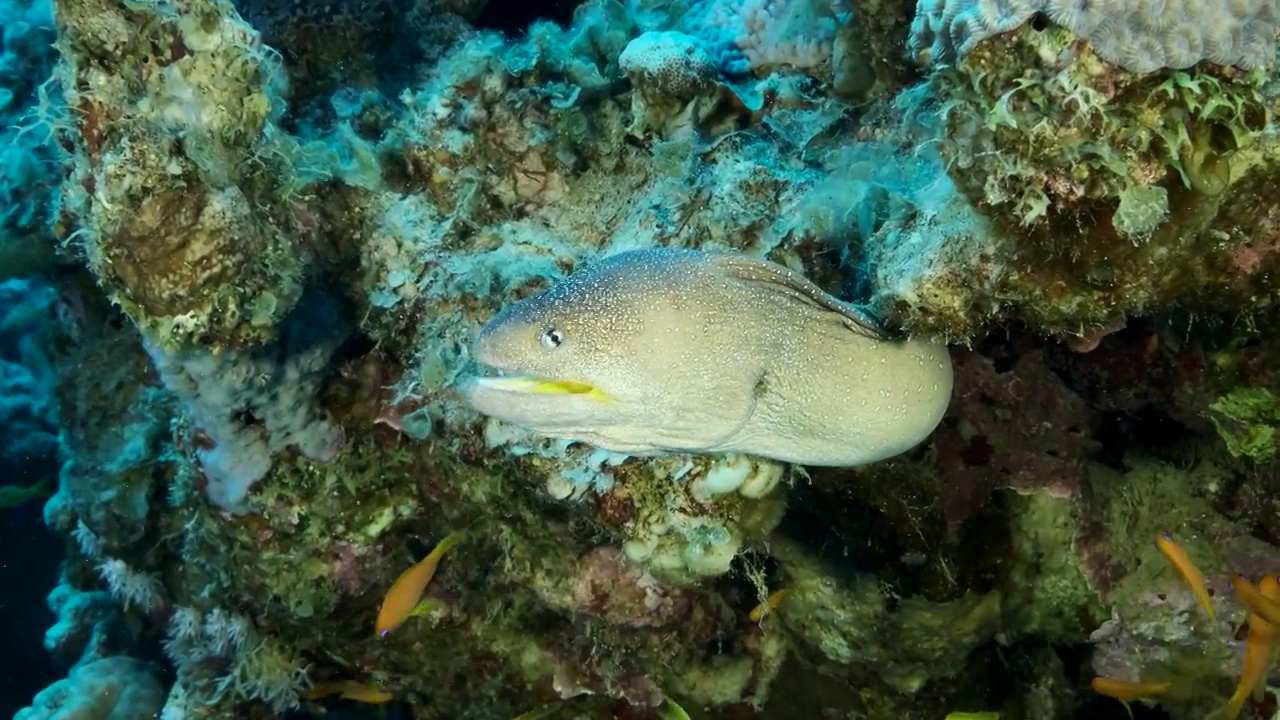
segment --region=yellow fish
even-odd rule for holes
[[[1211,621],[1217,619],[1205,581],[1197,566],[1193,563],[1182,547],[1177,544],[1167,535],[1161,535],[1156,538],[1156,546],[1191,589],[1197,601],[1205,611]]]
[[[1243,670],[1236,690],[1224,709],[1219,713],[1221,717],[1233,719],[1238,716],[1249,696],[1264,685],[1271,666],[1277,638],[1276,626],[1256,614],[1251,614],[1248,621],[1249,628]],[[1280,599],[1280,583],[1275,576],[1266,576],[1260,581],[1257,591],[1261,598],[1272,601]]]
[[[335,694],[344,699],[371,704],[382,704],[394,699],[392,694],[355,680],[336,680],[319,683],[311,687],[306,694],[306,699],[315,700],[330,696]]]
[[[758,622],[765,616],[777,609],[786,598],[791,591],[791,588],[783,588],[771,594],[762,602],[750,611],[749,618],[752,622]]]
[[[1169,692],[1172,688],[1172,683],[1166,682],[1131,682],[1100,677],[1094,677],[1090,684],[1093,691],[1101,695],[1119,700],[1124,706],[1130,717],[1134,718],[1129,703],[1135,700],[1150,701]]]
[[[1280,604],[1277,600],[1266,597],[1259,589],[1242,576],[1236,575],[1232,586],[1241,602],[1254,614],[1261,617],[1267,622],[1280,628]]]
[[[458,531],[448,535],[438,543],[428,556],[405,571],[399,576],[387,593],[380,607],[375,626],[377,636],[384,636],[399,626],[414,613],[422,598],[423,593],[433,577],[444,554],[464,538],[466,532]]]

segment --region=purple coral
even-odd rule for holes
[[[986,349],[986,355],[976,350],[954,351],[955,390],[947,421],[934,435],[933,443],[939,457],[944,515],[951,524],[959,523],[982,508],[991,492],[1000,487],[1025,492],[1045,492],[1064,497],[1076,494],[1083,485],[1085,460],[1089,446],[1090,412],[1085,402],[1062,382],[1045,361],[1044,349],[1023,341],[1014,340]]]
[[[572,597],[577,610],[600,617],[610,623],[634,627],[660,627],[674,623],[687,615],[692,604],[687,591],[661,583],[648,573],[628,564],[621,550],[608,546],[601,546],[590,551],[578,561],[572,583]]]

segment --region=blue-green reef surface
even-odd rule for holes
[[[0,468],[38,459],[48,486],[0,480],[0,509],[45,500],[43,520],[66,545],[43,649],[67,671],[14,720],[219,720],[268,718],[876,720],[1277,717],[1269,676],[1278,633],[1237,598],[1241,576],[1269,594],[1280,571],[1280,194],[1280,0],[114,0],[0,0],[0,381]]]

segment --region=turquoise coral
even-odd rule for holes
[[[32,706],[21,710],[15,716],[15,720],[131,720],[136,718],[157,716],[164,703],[164,690],[145,662],[126,656],[114,656],[93,661],[76,667],[65,680],[61,680],[37,695]]]

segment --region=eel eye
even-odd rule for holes
[[[559,347],[564,341],[564,333],[553,327],[545,329],[540,335],[539,338],[540,343],[545,347],[551,349]]]

